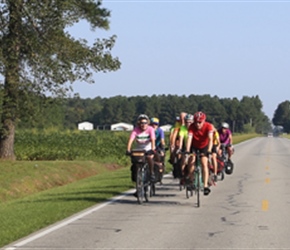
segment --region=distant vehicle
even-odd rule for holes
[[[268,132],[267,137],[273,137],[273,133],[269,133]]]

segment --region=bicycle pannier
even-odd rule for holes
[[[131,161],[133,164],[140,163],[145,163],[145,152],[143,151],[133,151],[131,154]]]
[[[233,172],[233,167],[234,167],[233,163],[229,162],[227,162],[227,164],[225,166],[225,173],[229,175],[231,175]]]

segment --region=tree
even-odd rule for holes
[[[108,39],[96,39],[93,45],[88,45],[87,41],[83,39],[77,40],[70,35],[67,28],[84,19],[91,27],[93,31],[98,28],[103,29],[109,29],[109,22],[110,12],[101,7],[101,1],[90,0],[2,0],[0,7],[0,73],[4,78],[3,94],[1,111],[0,144],[0,157],[6,159],[14,159],[14,135],[19,115],[18,108],[20,103],[18,98],[20,91],[32,91],[36,93],[50,93],[54,95],[61,95],[68,89],[67,84],[76,81],[92,82],[92,70],[96,72],[116,70],[121,67],[118,58],[112,58],[111,52],[117,36],[113,36]]]
[[[278,106],[274,113],[274,117],[273,117],[272,121],[275,126],[282,126],[285,132],[289,133],[290,131],[290,101],[286,100],[278,105]]]

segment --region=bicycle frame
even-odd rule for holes
[[[147,162],[146,157],[145,151],[135,150],[134,149],[131,153],[131,160],[133,164],[137,167],[136,179],[136,183],[137,199],[139,204],[142,204],[144,200],[148,203],[148,199],[147,192],[149,183],[150,185],[149,178],[149,167]]]
[[[194,189],[197,200],[197,207],[200,207],[200,193],[203,189],[203,186],[202,169],[200,157],[200,153],[198,150],[195,155],[195,160],[194,164],[195,166],[193,174],[193,181],[186,183],[186,197],[189,198],[189,196],[193,196],[193,189]],[[193,184],[194,188],[192,186]]]
[[[202,191],[203,187],[202,169],[200,156],[200,152],[198,151],[197,150],[195,157],[195,163],[194,178],[195,192],[197,199],[197,207],[200,207],[200,192]]]

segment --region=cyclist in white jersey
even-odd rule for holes
[[[143,114],[142,114],[138,116],[137,121],[137,125],[132,132],[129,138],[129,140],[127,146],[127,154],[130,154],[131,148],[134,141],[136,141],[136,149],[144,150],[146,151],[146,155],[150,170],[151,177],[151,181],[155,179],[154,172],[154,162],[153,160],[155,148],[155,131],[153,127],[149,125],[149,119],[147,115]]]

